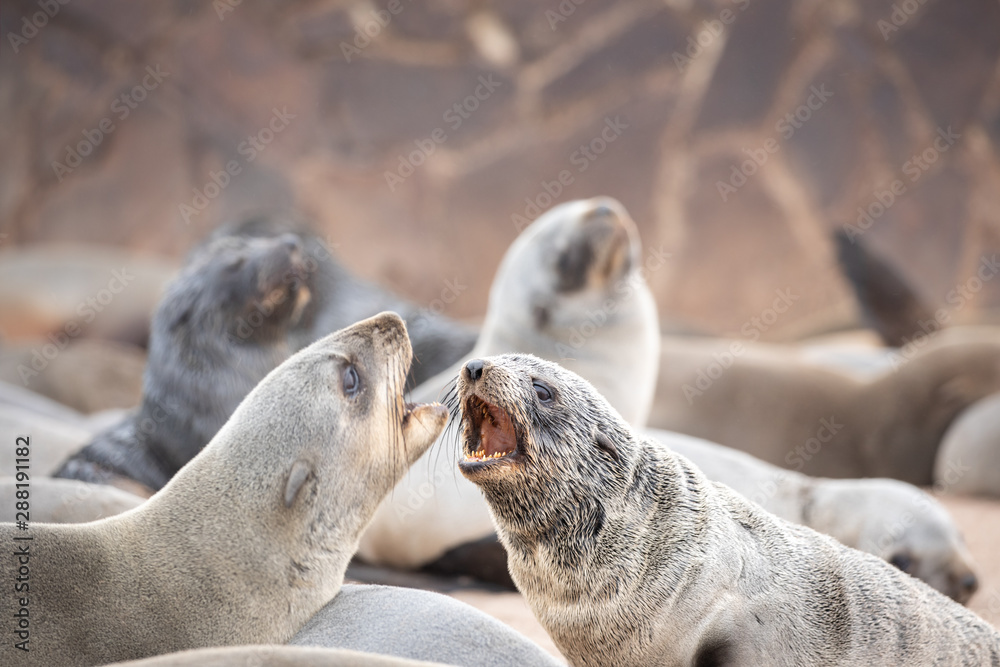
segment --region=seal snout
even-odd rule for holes
[[[979,588],[979,582],[975,574],[970,572],[961,577],[958,582],[958,594],[954,599],[961,604],[965,604]]]
[[[466,364],[463,368],[463,372],[467,380],[471,382],[478,381],[482,376],[485,364],[481,359],[473,359],[466,363]]]

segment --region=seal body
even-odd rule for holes
[[[266,665],[270,667],[430,667],[442,664],[397,658],[379,654],[337,649],[275,645],[256,645],[252,646],[222,647],[191,650],[134,661],[115,663],[115,667],[250,667],[256,665]]]
[[[458,383],[462,418],[462,473],[482,489],[509,557],[511,574],[540,622],[573,665],[979,665],[1000,662],[1000,634],[967,609],[877,558],[843,546],[831,538],[774,517],[726,487],[709,481],[692,463],[651,439],[640,437],[588,383],[557,365],[524,355],[505,355],[468,361]]]
[[[1000,497],[1000,392],[978,401],[961,414],[950,427],[944,437],[936,458],[934,474],[935,484],[951,492]]]
[[[923,339],[920,344],[893,352],[888,369],[867,378],[802,361],[795,347],[713,339],[668,339],[661,346],[659,379],[649,425],[694,436],[747,452],[768,462],[816,477],[888,477],[919,485],[931,485],[936,451],[949,425],[962,410],[983,397],[1000,390],[1000,329],[989,327],[955,327]]]
[[[521,351],[558,361],[593,382],[627,419],[641,426],[647,417],[656,381],[656,359],[659,344],[658,321],[654,300],[642,276],[643,266],[641,246],[635,226],[624,207],[612,198],[600,197],[574,201],[552,208],[523,231],[507,251],[494,278],[485,322],[473,355],[484,355]],[[476,488],[455,473],[454,449],[447,429],[438,446],[412,468],[377,513],[362,541],[358,556],[373,564],[412,569],[428,566],[444,574],[466,574],[511,587],[503,550],[496,541],[487,506]],[[461,363],[414,390],[414,400],[433,400],[450,394]]]
[[[154,315],[141,407],[123,420],[98,433],[88,445],[68,459],[53,476],[121,486],[127,490],[148,495],[159,489],[209,442],[252,388],[267,374],[290,355],[289,332],[310,297],[301,243],[297,236],[287,235],[268,239],[221,237],[195,251],[177,278],[169,286]]]
[[[37,523],[85,523],[116,515],[141,505],[145,498],[108,485],[91,484],[77,480],[43,478],[30,479],[30,521]],[[0,497],[14,498],[19,487],[16,477],[0,477]],[[0,522],[15,522],[17,518],[15,506],[9,503],[7,507],[0,507]]]
[[[288,644],[327,647],[386,654],[397,657],[473,667],[496,667],[514,664],[529,667],[553,667],[560,664],[538,646],[503,623],[464,603],[441,594],[412,589],[370,585],[345,585],[337,595],[299,630]]]
[[[33,665],[84,665],[138,658],[196,647],[285,642],[339,590],[348,560],[380,500],[436,437],[448,417],[445,407],[404,404],[402,392],[411,352],[403,321],[388,312],[326,337],[290,358],[265,378],[240,405],[212,441],[159,492],[135,510],[93,523],[68,525],[38,524],[23,532],[11,524],[0,524],[0,538],[23,549],[23,557],[4,559],[0,573],[11,582],[21,564],[31,571],[27,603],[5,595],[0,610],[10,619],[22,608],[30,609],[30,633],[23,651],[13,642],[4,642],[1,661]]]
[[[972,557],[956,524],[945,508],[931,496],[915,486],[895,480],[875,478],[857,479],[814,478],[769,464],[743,452],[697,438],[658,429],[647,429],[640,432],[692,461],[711,481],[722,483],[774,515],[833,537],[846,546],[873,554],[922,581],[960,603],[966,603],[979,587]]]

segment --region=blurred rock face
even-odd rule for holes
[[[662,312],[716,332],[737,334],[789,289],[795,300],[760,336],[774,340],[855,320],[855,306],[836,268],[830,233],[846,226],[894,263],[930,305],[944,307],[955,321],[974,321],[981,309],[1000,307],[1000,283],[982,262],[1000,251],[1000,89],[998,77],[1000,7],[994,1],[796,2],[789,0],[503,2],[489,7],[464,0],[271,3],[78,1],[45,15],[35,2],[5,2],[0,10],[4,55],[0,71],[0,151],[6,159],[0,193],[0,245],[62,240],[105,243],[178,256],[219,222],[247,212],[295,207],[318,222],[322,234],[354,270],[452,316],[481,316],[494,268],[518,230],[554,202],[604,193],[621,200],[638,222],[648,252],[670,253],[672,259],[647,275]]]

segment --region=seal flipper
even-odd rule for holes
[[[921,322],[933,321],[937,324],[933,310],[927,307],[915,290],[894,267],[841,229],[834,233],[838,261],[843,274],[853,289],[867,324],[876,331],[888,346],[901,347],[918,334],[924,333]]]
[[[439,558],[423,567],[423,571],[446,576],[468,576],[512,590],[517,590],[508,570],[506,552],[495,533],[478,540],[460,545],[448,551]]]

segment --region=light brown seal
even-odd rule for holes
[[[931,485],[936,451],[949,425],[962,410],[985,396],[1000,390],[1000,329],[991,327],[952,327],[893,353],[888,369],[867,379],[802,360],[796,347],[715,339],[665,339],[661,347],[659,380],[649,425],[698,437],[747,452],[770,463],[818,477],[888,477],[919,485]]]
[[[3,663],[35,665],[100,664],[198,647],[286,641],[339,591],[345,568],[375,508],[413,461],[434,441],[448,417],[443,405],[405,405],[401,394],[412,353],[404,324],[396,314],[384,313],[324,338],[285,361],[254,388],[210,443],[157,494],[137,509],[98,522],[72,525],[38,524],[25,531],[0,523],[0,539],[24,555],[5,557],[0,569],[3,579],[13,583],[23,567],[27,581],[21,596],[3,595],[0,610],[5,619],[24,619],[25,637],[10,638],[0,650]]]
[[[711,483],[691,462],[651,439],[640,437],[588,383],[557,365],[524,355],[506,355],[467,362],[458,381],[463,426],[461,472],[482,489],[508,553],[511,574],[536,616],[573,665],[725,665],[979,665],[1000,663],[1000,634],[967,609],[875,557],[843,546],[829,537],[776,518],[723,485]]]

